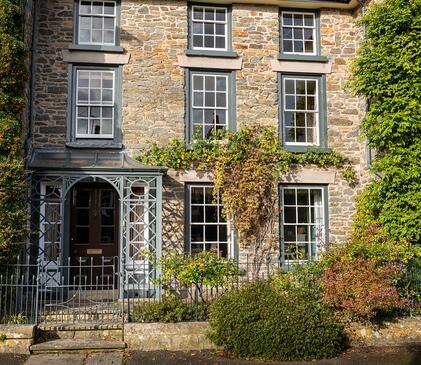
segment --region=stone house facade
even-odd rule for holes
[[[212,250],[223,256],[243,259],[246,251],[238,248],[230,224],[220,217],[221,206],[211,201],[212,177],[192,171],[174,171],[159,167],[144,166],[133,159],[149,140],[163,145],[173,138],[191,140],[196,132],[206,137],[211,130],[224,128],[235,130],[245,123],[276,126],[286,148],[300,153],[313,146],[333,149],[351,159],[359,183],[351,186],[332,169],[303,168],[286,177],[280,187],[281,206],[279,252],[282,263],[316,257],[323,241],[343,241],[349,232],[356,197],[368,175],[366,142],[359,137],[359,124],[365,113],[365,101],[350,94],[345,87],[350,75],[350,63],[355,56],[362,33],[354,23],[362,9],[356,0],[283,1],[261,0],[230,2],[189,2],[182,0],[106,0],[102,1],[74,0],[33,0],[34,31],[30,41],[33,51],[32,109],[28,119],[28,168],[32,174],[32,241],[29,249],[51,268],[73,258],[118,257],[130,280],[139,280],[152,271],[141,251],[145,249],[154,251],[158,256],[170,248],[188,252]]]

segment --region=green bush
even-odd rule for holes
[[[134,308],[132,318],[133,322],[177,322],[195,319],[196,310],[194,306],[193,307],[183,302],[179,299],[173,298],[167,298],[160,302],[148,302],[140,304]],[[199,312],[200,314],[200,307]]]
[[[223,347],[225,351],[232,353],[240,357],[255,358],[269,360],[308,360],[333,357],[339,354],[344,347],[343,327],[334,317],[332,312],[306,290],[278,291],[274,286],[267,282],[258,282],[233,291],[228,292],[212,304],[210,310],[210,327],[209,338],[217,345]]]

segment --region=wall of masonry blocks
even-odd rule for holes
[[[183,1],[149,0],[143,1],[123,0],[121,8],[121,45],[130,55],[130,63],[123,68],[123,143],[131,155],[135,155],[149,139],[163,145],[172,138],[184,138],[185,96],[185,70],[177,65],[177,56],[184,54],[187,47],[187,3]],[[327,76],[328,134],[328,145],[351,159],[360,182],[351,187],[338,176],[334,184],[329,185],[329,217],[330,241],[340,241],[345,239],[351,228],[350,218],[354,211],[354,200],[367,178],[366,144],[359,136],[359,124],[365,112],[365,102],[346,91],[346,84],[350,76],[350,63],[355,56],[361,37],[360,31],[355,25],[357,12],[321,8],[320,16],[321,30],[321,52],[333,62],[333,72]],[[254,123],[278,126],[278,89],[276,72],[272,71],[270,61],[277,58],[279,49],[278,8],[274,6],[234,5],[232,9],[233,47],[243,61],[243,68],[236,72],[237,104],[237,125],[244,123]],[[63,61],[61,52],[73,41],[73,0],[46,0],[41,3],[37,57],[35,122],[33,136],[34,147],[65,147],[68,88],[68,65]],[[184,183],[175,176],[166,176],[164,180],[164,244],[168,247],[176,247],[182,249],[184,240]]]

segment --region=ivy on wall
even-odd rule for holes
[[[369,140],[371,147],[377,152],[372,167],[374,172],[379,176],[368,185],[358,202],[358,213],[355,221],[357,232],[365,230],[371,223],[379,224],[389,236],[396,240],[405,240],[421,243],[421,0],[385,0],[380,3],[372,6],[360,20],[360,25],[365,26],[365,37],[358,56],[353,65],[354,78],[352,85],[356,93],[369,100],[369,109],[362,123],[362,131]]]
[[[313,149],[301,154],[288,152],[282,146],[275,128],[246,125],[236,132],[227,132],[213,136],[207,140],[199,139],[189,146],[184,141],[172,140],[166,147],[160,147],[156,144],[152,144],[141,152],[138,160],[150,165],[164,166],[176,169],[195,169],[199,171],[208,171],[214,173],[215,194],[221,197],[225,214],[233,223],[239,234],[239,243],[244,247],[250,247],[259,262],[275,247],[278,241],[277,222],[279,217],[278,206],[278,185],[284,175],[300,165],[315,165],[319,167],[338,167],[342,172],[342,176],[347,180],[352,181],[354,177],[354,172],[348,160],[337,152]]]
[[[20,1],[14,0],[0,0],[0,264],[10,261],[18,254],[22,243],[26,235],[26,220],[27,216],[25,206],[25,179],[24,166],[21,154],[21,147],[22,129],[21,114],[25,104],[24,83],[26,79],[26,72],[25,63],[26,51],[23,39],[23,16],[20,6]]]

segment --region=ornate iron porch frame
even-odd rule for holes
[[[145,166],[130,158],[126,153],[118,151],[78,150],[34,150],[29,166],[31,172],[31,228],[30,243],[26,249],[32,260],[41,262],[43,281],[51,287],[51,283],[62,281],[55,268],[64,264],[69,254],[69,221],[70,213],[69,194],[72,188],[79,182],[105,181],[114,187],[119,197],[121,217],[119,234],[120,284],[120,298],[124,298],[133,288],[141,286],[149,290],[140,296],[160,296],[159,289],[151,288],[150,280],[160,273],[153,261],[160,258],[162,254],[162,177],[166,170],[164,168]],[[154,255],[144,256],[143,249]]]

